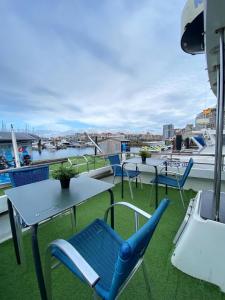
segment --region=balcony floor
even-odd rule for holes
[[[218,287],[202,281],[193,278],[181,272],[172,266],[170,260],[173,248],[172,241],[183,219],[185,212],[183,208],[177,191],[170,189],[169,194],[171,202],[158,227],[147,251],[145,257],[146,264],[151,283],[152,295],[152,299],[225,299],[225,295],[220,292]],[[40,299],[39,292],[35,275],[31,247],[31,241],[30,230],[23,233],[23,236],[26,264],[22,266],[17,266],[11,239],[1,244],[0,245],[0,262],[1,266],[0,277],[0,300],[11,299]],[[91,299],[92,293],[90,288],[77,280],[65,267],[61,266],[53,271],[53,299]],[[71,224],[69,215],[62,215],[40,226],[39,233],[40,249],[43,261],[46,245],[51,241],[58,238],[67,238],[71,236]],[[102,217],[109,203],[109,198],[108,193],[104,193],[77,207],[78,231],[97,217]],[[131,200],[127,182],[125,184],[125,195],[124,200],[132,203],[150,213],[154,212],[154,201],[149,201],[150,189],[150,185],[143,184],[143,190],[133,188],[134,194],[134,201]],[[122,294],[120,299],[147,299],[147,295],[142,272],[140,269],[132,279]],[[116,208],[115,216],[118,232],[125,238],[132,234],[134,227],[133,215],[123,208]],[[115,201],[121,201],[121,185],[117,184],[114,190]],[[190,190],[186,192],[186,198],[190,199],[194,197],[195,193]],[[159,188],[159,199],[164,197],[164,188]]]

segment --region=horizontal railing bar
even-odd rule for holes
[[[205,157],[210,156],[208,157],[213,157],[216,155],[214,154],[198,153],[194,153],[180,152],[176,153],[160,152],[155,152],[152,154],[160,156],[162,155],[175,156],[185,156],[183,155],[190,156],[200,156]],[[221,155],[224,157],[225,157],[225,154]]]
[[[42,160],[32,162],[31,165],[27,166],[20,167],[21,169],[28,168],[32,166],[49,165],[53,165],[57,163],[63,163],[67,162],[69,157],[65,157],[65,158],[56,159]],[[170,156],[171,161],[175,156],[180,156],[185,154],[186,156],[203,157],[213,157],[216,155],[212,154],[197,154],[182,152],[176,153],[172,153],[161,152],[157,153],[152,153],[152,155],[156,156],[160,156],[165,155]],[[87,155],[95,158],[105,158],[111,155],[115,155],[116,154],[114,153],[111,153],[107,154]],[[195,164],[204,165],[214,165],[214,163],[207,162],[209,163],[201,162],[195,162]],[[15,169],[13,168],[10,168],[6,169],[0,170],[0,174],[6,173],[9,171]],[[138,155],[138,153],[134,152],[128,152],[125,154]],[[76,156],[78,157],[73,157],[76,158],[82,158],[82,156]],[[117,154],[122,155],[122,152],[118,152]],[[186,163],[189,161],[182,161],[182,163]],[[75,165],[77,166],[81,165],[79,163]],[[179,161],[173,160],[175,161],[173,162],[181,162]],[[223,157],[225,157],[225,154],[223,154]],[[224,166],[224,165],[225,164],[221,165]]]
[[[67,162],[69,157],[65,157],[65,158],[52,159],[46,160],[40,160],[31,162],[31,164],[27,166],[23,166],[17,169],[23,169],[35,166],[46,165],[53,165],[57,163],[63,163]],[[94,158],[98,158],[106,157],[111,154],[102,154],[98,155],[89,155],[87,156],[92,156]],[[0,174],[5,173],[6,173],[11,170],[15,169],[16,168],[9,168],[1,170],[0,169]],[[82,156],[76,156],[78,157],[73,157],[76,158],[82,158]],[[76,166],[79,166],[79,164],[76,164]]]
[[[27,166],[23,166],[16,169],[25,169],[31,167],[45,165],[52,165],[58,163],[62,163],[67,162],[67,158],[63,158],[61,159],[45,160],[41,161],[37,161],[33,162],[29,165]],[[10,170],[14,170],[15,168],[11,167],[13,168],[11,168],[0,170],[0,174],[9,172]]]

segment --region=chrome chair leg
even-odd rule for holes
[[[50,300],[52,299],[52,288],[51,271],[51,251],[50,247],[48,247],[46,252],[45,263],[45,267],[44,272],[45,276],[45,286],[47,295],[47,299]]]
[[[150,300],[152,297],[151,292],[151,288],[150,283],[148,277],[147,271],[144,261],[142,263],[142,268],[145,282],[146,286],[147,293]]]
[[[131,199],[133,200],[133,193],[131,183],[130,177],[128,177],[129,186],[131,195]]]
[[[184,209],[185,209],[184,201],[182,193],[182,187],[180,186],[178,178],[177,179],[177,186],[178,186],[181,199]]]
[[[181,200],[184,208],[185,210],[185,206],[183,197],[182,192],[180,187],[179,189]]]
[[[140,175],[138,176],[140,181],[141,189],[143,189],[142,180]]]
[[[155,185],[154,183],[150,184],[152,185],[150,195],[150,204],[151,206],[151,201],[153,193],[153,189]]]
[[[186,198],[185,192],[182,186],[181,190],[182,190],[183,199],[187,201],[188,201],[187,196]]]

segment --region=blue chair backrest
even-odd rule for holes
[[[109,155],[108,158],[112,167],[114,175],[119,176],[123,175],[122,174],[122,168],[118,166],[114,166],[116,165],[120,165],[120,159],[118,154],[114,155]]]
[[[10,170],[8,173],[13,187],[16,187],[32,183],[48,179],[49,177],[49,166],[41,166],[39,167],[38,167],[19,169]]]
[[[160,202],[160,204],[150,219],[135,233],[127,240],[122,244],[115,267],[115,271],[113,277],[110,293],[110,299],[114,299],[120,289],[138,262],[143,256],[151,239],[157,225],[163,213],[167,207],[169,203],[169,199],[165,199]]]
[[[189,174],[194,163],[193,159],[191,157],[190,159],[187,166],[185,171],[182,177],[182,179],[181,177],[179,184],[180,182],[180,187],[183,187]]]
[[[206,144],[204,138],[201,136],[196,136],[194,137],[200,145],[204,147]]]

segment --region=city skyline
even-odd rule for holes
[[[183,127],[188,123],[194,122],[196,114],[204,108],[215,105],[216,101],[209,87],[204,56],[191,56],[183,53],[180,47],[180,17],[185,1],[174,0],[169,2],[149,1],[106,1],[102,2],[94,1],[81,1],[55,2],[54,7],[50,1],[32,3],[27,1],[19,4],[13,1],[2,1],[0,13],[2,25],[0,29],[0,35],[4,42],[1,48],[0,75],[0,102],[1,116],[7,126],[12,123],[17,128],[25,128],[27,124],[36,130],[66,131],[70,130],[83,131],[128,131],[161,133],[163,124],[173,123],[175,127]]]
[[[81,133],[87,132],[91,134],[105,134],[109,133],[116,134],[131,134],[136,135],[140,134],[153,135],[160,135],[166,139],[171,138],[175,132],[180,132],[189,128],[188,130],[199,130],[207,128],[210,129],[216,129],[216,107],[209,107],[199,112],[198,112],[194,119],[192,123],[186,123],[183,127],[177,128],[174,127],[174,124],[162,124],[161,132],[153,132],[150,130],[141,131],[129,130],[122,130],[124,131],[118,130],[94,130],[91,128],[82,129],[78,130],[72,129],[65,131],[60,131],[46,130],[42,129],[38,130],[28,124],[25,124],[25,128],[15,128],[14,126],[14,131],[31,133],[39,135],[44,134],[51,135],[51,133],[54,135],[61,135]],[[11,131],[12,124],[6,124],[2,119],[1,124],[0,131]]]

